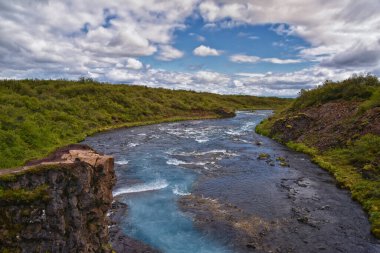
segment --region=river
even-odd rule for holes
[[[380,252],[380,244],[370,233],[370,227],[366,215],[358,204],[350,199],[349,192],[336,188],[334,179],[327,173],[312,163],[307,155],[294,152],[270,139],[257,135],[254,131],[255,126],[270,114],[271,111],[239,112],[235,118],[168,123],[132,128],[120,129],[102,133],[87,138],[84,142],[99,151],[115,157],[117,184],[114,190],[115,200],[128,204],[128,214],[119,219],[119,226],[126,235],[142,242],[162,252],[173,253],[274,252],[334,252],[371,253]]]

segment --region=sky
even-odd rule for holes
[[[63,0],[59,1],[35,0],[0,0],[0,79],[20,79],[27,78],[50,79],[76,79],[87,77],[103,82],[132,84],[179,89],[202,91],[224,94],[241,94],[265,96],[295,97],[301,89],[310,89],[328,80],[341,80],[354,74],[371,73],[380,77],[380,0],[372,0],[195,0]]]

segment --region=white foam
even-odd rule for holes
[[[203,166],[204,170],[209,171],[211,170],[209,167],[205,166],[204,167]]]
[[[177,185],[176,184],[172,190],[172,192],[176,195],[182,196],[186,196],[191,195],[191,193],[184,191],[180,190],[180,187]]]
[[[126,146],[130,147],[134,147],[140,145],[137,143],[130,143]]]
[[[204,143],[209,141],[210,140],[206,137],[196,137],[195,140],[196,141],[199,143]]]
[[[223,149],[217,150],[219,149],[214,149],[216,150],[212,150],[200,152],[193,151],[191,152],[184,152],[174,153],[170,153],[171,155],[188,156],[201,156],[209,154],[213,154],[218,153],[227,154],[228,152],[227,150]]]
[[[247,122],[238,129],[235,129],[226,131],[227,134],[234,136],[240,136],[244,134],[242,133],[249,131],[253,131],[256,124],[255,122]]]
[[[243,131],[253,130],[254,128],[255,125],[256,127],[256,123],[254,122],[248,122],[244,124],[241,128],[242,132]]]
[[[172,158],[171,158],[165,162],[169,165],[177,165],[175,166],[182,165],[193,165],[202,166],[208,163],[204,162],[187,162],[180,160]]]
[[[134,193],[150,191],[158,190],[166,188],[169,185],[167,181],[163,179],[159,179],[148,183],[134,185],[130,187],[121,188],[113,192],[113,196],[117,196],[123,194]]]
[[[169,165],[180,165],[185,163],[185,162],[180,160],[171,158],[172,159],[170,159],[165,162]]]
[[[129,161],[127,160],[122,160],[114,162],[119,165],[125,165],[129,163]]]
[[[227,133],[227,134],[235,136],[240,136],[242,134],[240,130],[229,130],[225,132]]]

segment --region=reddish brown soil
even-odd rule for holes
[[[348,142],[356,139],[368,133],[380,135],[380,108],[374,108],[369,110],[364,113],[359,113],[359,103],[347,102],[343,100],[338,102],[331,102],[315,107],[308,108],[295,112],[288,113],[286,117],[278,120],[274,124],[272,130],[271,135],[275,136],[284,142],[293,141],[302,142],[310,146],[316,147],[322,151],[331,148],[345,146]]]

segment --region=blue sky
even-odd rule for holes
[[[299,49],[308,47],[308,43],[301,38],[294,36],[286,36],[277,34],[274,30],[277,25],[273,24],[267,25],[243,25],[226,29],[212,28],[205,27],[206,24],[202,18],[198,17],[192,17],[186,20],[186,29],[178,30],[174,33],[173,47],[185,52],[185,56],[181,58],[166,62],[160,61],[151,56],[142,58],[142,62],[174,71],[187,71],[208,70],[231,74],[238,72],[268,72],[272,71],[279,72],[286,72],[299,70],[313,64],[307,61],[294,64],[275,64],[266,62],[250,63],[236,63],[229,60],[229,57],[235,54],[241,54],[252,55],[264,58],[298,59]],[[206,57],[200,57],[193,54],[192,51],[201,44],[223,52],[217,57],[212,56]]]
[[[359,73],[380,74],[380,0],[342,0],[338,1],[270,0],[172,0],[168,1],[150,0],[119,0],[77,1],[71,0],[57,1],[33,0],[29,1],[0,1],[0,78],[56,78],[77,79],[83,76],[106,82],[131,84],[212,92],[224,94],[246,94],[264,96],[294,97],[302,89],[312,88],[326,80],[340,80]]]

